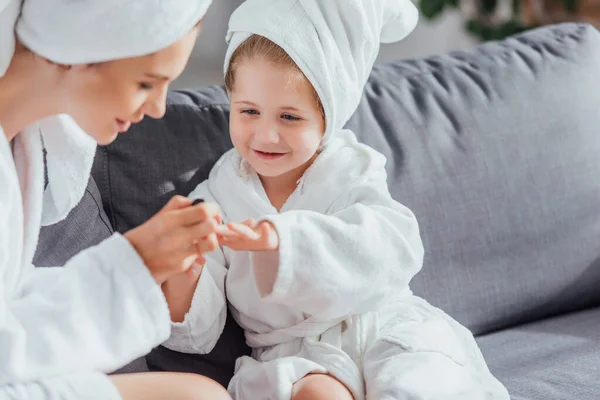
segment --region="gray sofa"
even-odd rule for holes
[[[349,124],[361,140],[387,155],[390,188],[394,197],[414,210],[421,225],[426,252],[424,268],[411,285],[415,292],[448,312],[474,332],[493,373],[508,387],[513,399],[600,399],[600,79],[600,34],[589,25],[565,24],[535,30],[499,43],[488,43],[468,51],[413,61],[400,61],[375,67],[359,108]],[[167,114],[163,120],[146,120],[109,146],[99,149],[87,194],[65,222],[43,229],[35,265],[60,265],[75,253],[104,239],[114,230],[124,232],[148,219],[175,193],[186,195],[206,177],[217,158],[231,146],[227,131],[228,109],[227,95],[221,87],[169,93]],[[161,347],[125,369],[192,371],[205,374],[225,384],[231,375],[235,358],[247,351],[240,328],[231,319],[214,352],[204,356],[178,354]]]

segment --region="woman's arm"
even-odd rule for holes
[[[203,265],[197,265],[196,269],[200,273],[193,278],[188,274],[176,275],[165,282],[162,287],[169,306],[172,322],[172,330],[170,338],[163,345],[172,350],[186,353],[207,354],[214,348],[224,328],[227,315],[227,304],[225,292],[225,281],[227,274],[227,269],[225,255],[220,247],[204,256]],[[207,182],[203,182],[190,194],[189,199],[213,200]]]
[[[37,269],[32,266],[25,278],[23,292],[17,298],[7,298],[5,291],[0,295],[0,385],[10,382],[23,381],[51,374],[81,370],[91,370],[110,372],[147,353],[169,335],[168,308],[159,287],[132,246],[118,233],[96,246],[81,253],[62,268]],[[17,265],[3,265],[3,270],[21,267]]]

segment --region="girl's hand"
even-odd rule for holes
[[[223,227],[219,227],[217,231],[218,235],[219,244],[230,248],[236,251],[277,251],[279,247],[279,237],[275,228],[270,222],[266,221],[256,224],[255,219],[249,219],[241,224],[237,223],[229,223]]]

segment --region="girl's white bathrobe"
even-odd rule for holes
[[[233,252],[225,247],[209,255],[198,284],[190,310],[183,323],[174,325],[167,347],[184,352],[207,353],[212,349],[222,331],[226,315],[226,296],[236,321],[245,329],[248,344],[253,348],[252,358],[244,357],[239,360],[229,390],[235,399],[260,399],[289,400],[295,382],[310,373],[329,373],[348,386],[356,399],[508,399],[505,389],[490,373],[470,332],[439,310],[411,293],[408,282],[422,267],[423,248],[416,219],[410,210],[392,199],[387,186],[384,156],[367,146],[358,143],[352,131],[341,131],[331,140],[299,182],[298,187],[279,212],[271,205],[256,174],[234,149],[226,153],[214,167],[208,180],[199,185],[190,196],[220,203],[225,220],[241,221],[251,218],[271,221],[279,233],[281,249],[276,253]],[[273,276],[274,286],[266,293],[260,293],[256,276]]]
[[[103,373],[112,371],[145,354],[170,335],[169,313],[163,294],[138,255],[126,239],[117,233],[96,247],[83,252],[74,258],[63,268],[33,268],[32,261],[42,221],[42,207],[54,204],[43,217],[52,219],[63,217],[68,212],[70,199],[80,197],[89,176],[89,169],[70,169],[69,162],[85,161],[79,157],[90,150],[70,146],[69,138],[60,134],[62,122],[72,126],[73,122],[66,116],[49,118],[27,129],[14,139],[14,159],[10,143],[0,126],[0,399],[52,400],[57,399],[120,399],[119,394]],[[44,168],[41,130],[53,132],[43,138],[48,152],[48,170],[51,186],[60,187],[71,192],[44,193]],[[61,182],[55,186],[52,177],[62,176]]]
[[[423,248],[416,219],[411,211],[391,198],[386,182],[385,157],[357,141],[353,133],[341,129],[356,109],[381,43],[402,40],[416,26],[417,10],[409,0],[246,0],[232,15],[229,26],[225,71],[236,48],[253,34],[263,35],[283,48],[311,82],[323,105],[326,123],[322,151],[279,213],[271,204],[256,174],[235,150],[225,153],[206,180],[190,196],[220,203],[226,220],[240,222],[250,218],[270,220],[280,235],[280,248],[277,253],[216,251],[207,259],[188,314],[182,324],[175,324],[167,346],[180,351],[206,353],[212,349],[225,323],[227,297],[237,322],[245,329],[247,341],[254,350],[252,356],[239,359],[229,390],[235,399],[259,399],[290,400],[293,384],[310,373],[330,373],[350,388],[356,400],[441,399],[509,399],[506,390],[491,374],[471,334],[444,313],[411,294],[409,282],[422,266]],[[269,289],[259,285],[266,281],[275,283]]]

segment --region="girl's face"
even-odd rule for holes
[[[236,71],[234,86],[230,94],[231,107],[230,124],[231,138],[234,146],[241,155],[261,177],[280,177],[286,175],[297,178],[301,176],[315,158],[325,130],[325,121],[319,110],[318,103],[311,85],[299,72],[287,67],[278,66],[259,57],[255,59],[247,60],[240,64]]]
[[[68,100],[67,111],[86,133],[95,139],[99,144],[104,145],[114,141],[119,133],[127,131],[131,124],[139,122],[147,115],[153,118],[160,118],[165,114],[167,88],[169,83],[181,74],[189,58],[198,34],[199,28],[194,28],[185,36],[167,48],[150,55],[119,60],[93,65],[76,65],[65,71],[62,86]]]

